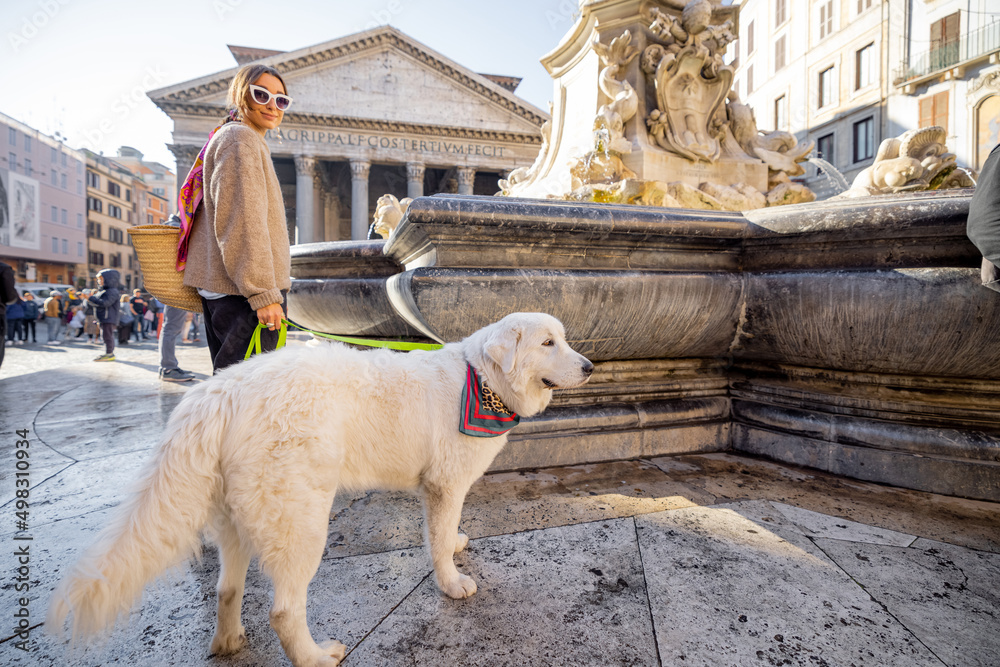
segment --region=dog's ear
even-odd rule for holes
[[[512,371],[515,364],[517,345],[521,338],[521,328],[510,326],[502,329],[492,334],[486,342],[484,349],[487,356],[499,366],[504,374],[508,374]]]

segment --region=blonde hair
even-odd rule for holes
[[[281,82],[284,94],[288,94],[287,85],[279,72],[273,67],[262,64],[248,64],[239,69],[230,84],[227,96],[227,110],[231,112],[235,111],[239,118],[244,118],[249,111],[250,87],[262,74],[270,74]]]

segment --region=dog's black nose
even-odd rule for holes
[[[583,365],[582,370],[585,375],[590,376],[593,372],[594,368],[594,364],[589,360],[585,360]]]

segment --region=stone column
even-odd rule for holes
[[[368,182],[370,167],[370,162],[353,158],[350,162],[352,178],[351,223],[351,240],[363,240],[367,239],[368,229],[372,221],[369,218],[369,203]]]
[[[325,191],[324,196],[325,226],[324,235],[324,241],[334,241],[341,240],[340,231],[340,199],[338,195],[335,191]]]
[[[316,196],[315,191],[316,158],[311,156],[297,155],[294,159],[297,177],[296,182],[296,217],[297,243],[312,243],[315,239],[315,209],[314,204]]]
[[[463,195],[469,195],[473,194],[473,188],[475,176],[475,169],[470,167],[458,167],[457,171],[458,187],[458,194]]]
[[[201,148],[197,146],[185,145],[169,145],[168,148],[174,155],[176,160],[176,173],[177,187],[176,189],[178,193],[183,185],[193,164],[196,159]],[[175,212],[177,205],[177,201],[168,202],[168,215]]]
[[[411,162],[406,164],[407,182],[407,197],[412,198],[423,196],[423,190],[425,167],[424,163],[415,163]]]
[[[314,217],[313,226],[314,232],[313,241],[317,242],[326,240],[325,235],[325,189],[321,173],[321,169],[318,165],[313,175],[313,192],[314,198],[313,203]]]

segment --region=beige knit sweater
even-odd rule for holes
[[[190,238],[184,284],[209,291],[246,297],[254,310],[282,301],[281,290],[290,288],[290,251],[283,198],[268,148],[262,136],[243,123],[231,122],[223,126],[213,137],[206,150],[203,175],[204,199],[196,214]]]

